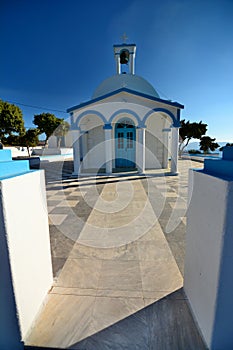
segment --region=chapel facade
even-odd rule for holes
[[[177,174],[178,147],[180,119],[180,112],[184,107],[179,103],[162,99],[150,83],[143,78],[135,74],[136,44],[122,44],[113,46],[116,65],[116,74],[104,80],[95,90],[91,100],[68,109],[71,116],[71,129],[73,136],[74,164],[74,175],[102,170],[108,174],[119,171],[136,170],[142,174],[146,169],[159,169],[168,167],[168,159],[171,158],[171,172]]]

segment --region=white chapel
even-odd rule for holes
[[[119,171],[136,170],[141,173],[148,169],[168,168],[168,159],[171,158],[171,173],[177,174],[179,128],[180,124],[180,111],[184,108],[181,104],[162,99],[150,83],[143,78],[135,74],[136,44],[122,44],[113,46],[116,65],[116,74],[104,80],[95,90],[91,100],[67,109],[71,116],[71,129],[73,136],[74,162],[74,175],[96,171],[102,171],[108,174]]]

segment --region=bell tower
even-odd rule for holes
[[[136,49],[136,45],[134,44],[128,44],[124,43],[122,44],[113,46],[114,50],[114,55],[116,63],[116,73],[118,74],[122,74],[122,69],[123,65],[128,65],[128,73],[134,75],[135,73],[135,63]],[[127,38],[126,35],[122,37],[125,42]]]

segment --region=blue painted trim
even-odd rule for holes
[[[130,44],[125,43],[121,44],[116,44],[112,46],[115,48],[119,48],[128,46],[132,46],[136,47],[136,44]]]
[[[229,178],[227,179],[232,180],[233,178],[233,161],[229,160],[219,159],[204,159],[204,168],[203,172],[211,175],[220,177],[225,178]]]
[[[140,125],[141,121],[137,113],[129,109],[120,109],[116,111],[111,115],[111,116],[109,120],[109,123],[112,123],[113,119],[119,114],[123,113],[127,113],[133,115],[136,119]]]
[[[107,125],[106,123],[103,127],[104,130],[111,130],[112,128],[111,124],[109,122]]]
[[[0,162],[12,161],[12,157],[11,150],[1,149],[0,152]]]
[[[73,124],[72,125],[70,130],[73,131],[79,130],[81,133],[81,128],[75,125],[75,123]]]
[[[72,112],[70,113],[71,121],[71,127],[74,123],[74,113]]]
[[[176,102],[172,102],[167,100],[162,99],[152,96],[142,93],[132,90],[126,88],[122,88],[123,91],[131,93],[138,96],[142,97],[158,102],[162,103],[176,107],[183,109],[184,107],[184,106]]]
[[[174,122],[173,123],[171,126],[171,128],[180,128],[180,122],[178,121]]]
[[[113,91],[109,93],[96,98],[67,109],[68,114],[69,113],[72,111],[77,110],[86,106],[105,99],[107,98],[115,95],[122,92],[126,92],[137,96],[143,97],[150,100],[166,104],[172,106],[182,109],[184,108],[184,106],[176,102],[173,102],[165,100],[145,94],[126,88],[120,88],[120,89]]]
[[[2,178],[6,178],[22,174],[30,172],[29,163],[29,161],[27,160],[19,160],[15,161],[11,160],[9,161],[4,161],[0,163],[0,177]]]
[[[74,124],[77,129],[79,126],[80,120],[85,116],[91,114],[98,115],[96,116],[100,117],[104,124],[107,124],[108,123],[106,119],[103,114],[98,111],[92,110],[89,110],[85,111],[78,116]]]
[[[181,112],[179,108],[177,111],[177,120],[180,121],[180,118]]]
[[[173,127],[179,127],[180,125],[179,120],[177,120],[173,113],[168,110],[164,108],[155,108],[153,109],[152,109],[148,112],[146,114],[143,118],[142,123],[144,123],[145,124],[147,119],[148,119],[149,116],[155,112],[161,112],[166,114],[169,115],[172,120],[173,124]]]

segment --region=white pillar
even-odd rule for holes
[[[136,54],[132,53],[130,55],[130,73],[134,75],[135,73],[135,55]]]
[[[73,175],[78,175],[80,172],[80,130],[78,129],[74,130],[72,130],[73,142],[73,152],[74,166],[74,170]]]
[[[179,128],[175,127],[172,127],[172,132],[171,149],[171,172],[174,174],[178,174],[178,150],[179,132]]]
[[[106,172],[107,174],[111,174],[112,172],[112,135],[112,128],[111,124],[107,124],[104,126],[105,136],[105,154]]]
[[[145,171],[145,129],[144,127],[140,127],[139,129],[138,127],[138,134],[137,151],[137,167],[139,168],[139,172],[142,173],[146,172]]]
[[[121,74],[121,67],[120,60],[120,56],[118,53],[115,57],[116,61],[116,72],[117,74]]]
[[[165,128],[161,131],[163,131],[163,159],[162,166],[163,168],[167,168],[168,166],[168,146],[169,134],[171,131],[171,129],[169,128]]]

